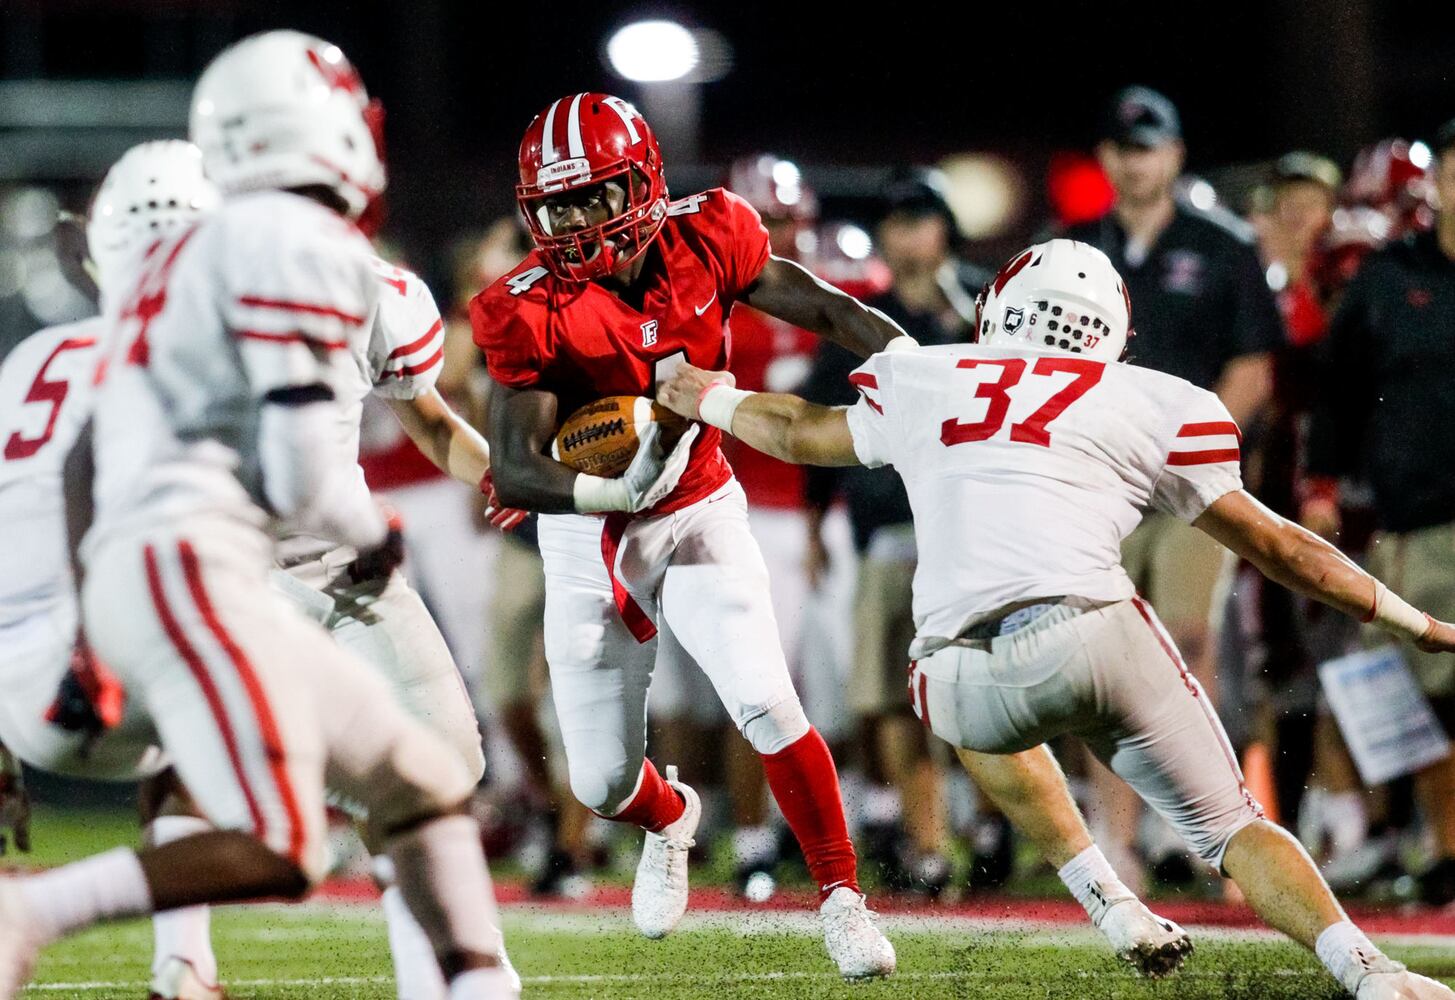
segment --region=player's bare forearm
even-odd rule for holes
[[[413,400],[390,400],[390,407],[413,442],[440,470],[469,485],[478,485],[490,466],[490,448],[483,436],[447,403],[436,388]]]
[[[741,394],[729,421],[720,422],[710,413],[704,414],[699,408],[708,391],[718,386],[731,387],[733,379],[729,373],[703,370],[683,363],[671,378],[658,385],[657,401],[685,418],[713,423],[755,449],[792,464],[831,466],[846,466],[859,464],[847,423],[846,410],[818,405],[789,394],[763,393]]]
[[[552,459],[546,452],[556,430],[558,401],[554,393],[535,389],[514,389],[492,382],[488,391],[487,423],[490,452],[494,462],[494,486],[502,504],[546,514],[576,512],[574,485],[578,472]]]
[[[1405,604],[1335,547],[1307,529],[1275,513],[1241,489],[1216,500],[1193,524],[1242,557],[1273,581],[1361,620],[1371,620],[1397,634],[1406,634],[1423,645],[1427,639],[1442,644],[1451,640],[1451,626],[1423,617],[1411,608],[1406,621],[1386,612],[1386,604]]]
[[[759,276],[746,292],[745,301],[753,307],[800,328],[808,330],[862,357],[879,352],[892,340],[905,335],[905,331],[885,315],[818,278],[796,263],[771,255]]]
[[[1227,363],[1215,388],[1215,392],[1236,422],[1241,425],[1246,425],[1270,399],[1273,388],[1273,373],[1271,356],[1266,353],[1238,356]]]

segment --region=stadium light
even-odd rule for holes
[[[660,83],[681,80],[693,72],[699,61],[699,45],[693,33],[680,24],[665,20],[650,20],[628,24],[613,34],[607,43],[607,57],[614,71],[628,80],[645,83]]]

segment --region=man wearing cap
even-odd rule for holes
[[[1303,523],[1328,537],[1339,537],[1339,480],[1361,475],[1372,489],[1378,530],[1370,545],[1369,567],[1438,615],[1455,611],[1455,381],[1455,177],[1455,122],[1453,118],[1436,135],[1434,178],[1439,208],[1433,230],[1413,232],[1369,256],[1348,288],[1330,325],[1310,436],[1308,463],[1310,477],[1302,512]],[[1455,901],[1455,759],[1447,757],[1415,774],[1416,798],[1435,836],[1438,861],[1421,879],[1422,898],[1437,905]],[[1402,651],[1446,731],[1455,736],[1455,656],[1430,654],[1408,646]]]
[[[1268,400],[1272,387],[1271,352],[1284,342],[1280,319],[1255,249],[1252,229],[1229,213],[1197,208],[1173,196],[1185,156],[1179,112],[1166,96],[1142,86],[1119,91],[1107,109],[1096,154],[1117,195],[1115,205],[1103,218],[1069,228],[1065,235],[1104,250],[1123,277],[1136,310],[1133,320],[1136,335],[1129,348],[1129,362],[1181,377],[1218,395],[1236,421],[1244,424]],[[1140,592],[1159,608],[1170,631],[1196,674],[1214,695],[1210,614],[1223,557],[1218,545],[1170,517],[1153,511],[1123,544],[1124,565]],[[1123,871],[1132,871],[1131,844],[1139,811],[1135,798],[1107,772],[1096,767],[1093,777],[1099,839],[1124,853],[1116,862]]]
[[[821,527],[827,509],[839,495],[845,500],[860,560],[854,607],[855,644],[847,697],[867,749],[870,777],[881,784],[866,796],[863,820],[868,859],[879,864],[889,883],[933,896],[949,882],[950,868],[945,852],[946,822],[939,764],[931,757],[929,741],[904,696],[905,670],[913,629],[910,586],[917,561],[912,514],[902,482],[890,470],[809,468],[806,481],[811,581],[821,575],[828,562]],[[938,170],[918,169],[898,174],[885,189],[876,248],[893,276],[890,289],[863,301],[895,320],[923,346],[967,341],[973,329],[975,296],[987,275],[954,256],[959,230],[946,196],[945,178]],[[848,377],[862,361],[834,345],[822,344],[802,392],[825,405],[851,405],[858,396]],[[1008,877],[1012,855],[1008,821],[996,814],[978,834],[972,885],[998,884]]]

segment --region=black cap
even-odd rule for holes
[[[898,215],[920,218],[935,216],[944,218],[952,236],[958,232],[958,225],[948,200],[948,181],[941,171],[931,168],[916,168],[895,175],[884,189],[882,199],[882,217]]]
[[[1135,86],[1120,90],[1109,103],[1104,120],[1101,137],[1123,145],[1154,147],[1178,140],[1182,137],[1180,118],[1175,105],[1164,95],[1147,87]]]
[[[1433,152],[1437,157],[1441,157],[1455,146],[1455,118],[1452,118],[1439,128],[1436,132],[1433,147]]]

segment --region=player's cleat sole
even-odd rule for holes
[[[1186,932],[1176,924],[1151,912],[1136,897],[1129,897],[1113,904],[1103,915],[1097,926],[1107,938],[1119,958],[1131,965],[1140,975],[1152,979],[1159,979],[1175,973],[1193,951],[1193,944]]]
[[[1358,986],[1355,1000],[1455,1000],[1455,991],[1431,979],[1406,970],[1396,972],[1374,973],[1365,976]]]
[[[192,962],[177,956],[170,956],[160,964],[152,978],[148,1000],[226,1000],[226,993],[219,984],[208,984],[197,972]]]
[[[694,837],[701,815],[701,800],[691,787],[678,781],[676,766],[666,768],[666,781],[684,799],[684,812],[680,818],[658,833],[647,832],[632,891],[632,916],[637,929],[649,939],[661,939],[673,930],[685,912],[688,900],[688,854],[695,842]]]
[[[874,924],[872,911],[868,911],[863,894],[847,887],[840,887],[832,892],[820,907],[826,949],[844,979],[851,981],[885,977],[894,973],[896,965],[896,953],[893,945]]]

